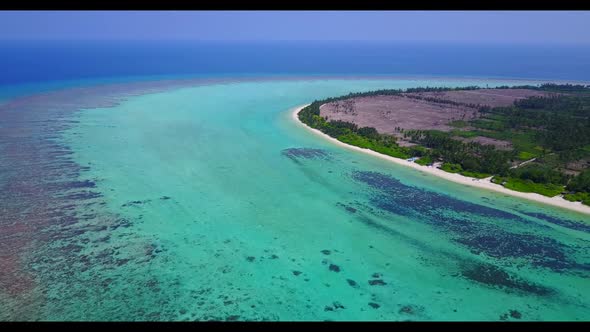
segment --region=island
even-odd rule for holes
[[[590,86],[575,84],[544,84],[537,86],[505,86],[493,88],[471,87],[449,88],[430,87],[371,91],[318,100],[299,108],[293,113],[294,118],[326,137],[345,145],[458,182],[494,190],[590,214]]]

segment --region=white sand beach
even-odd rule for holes
[[[381,154],[372,150],[346,144],[315,129],[308,126],[300,121],[297,115],[301,109],[308,105],[303,105],[293,109],[291,112],[292,119],[299,125],[324,138],[336,144],[349,149],[358,151],[393,162],[397,164],[413,168],[419,171],[437,176],[460,184],[487,189],[506,194],[538,202],[571,210],[590,215],[590,206],[583,205],[581,202],[570,202],[559,196],[549,197],[534,193],[527,193],[510,190],[500,185],[491,182],[490,178],[482,179],[473,178],[454,173],[449,173],[434,167],[424,166],[402,159]]]

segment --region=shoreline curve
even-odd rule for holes
[[[312,128],[299,120],[298,113],[309,104],[305,104],[294,108],[290,111],[292,120],[299,125],[305,128],[311,132],[339,146],[374,156],[404,166],[454,182],[465,185],[493,191],[549,205],[590,215],[590,206],[586,206],[579,202],[571,202],[559,196],[551,197],[544,196],[536,193],[530,193],[520,192],[508,189],[502,186],[491,182],[489,178],[483,179],[478,179],[464,176],[457,173],[449,173],[434,167],[423,166],[406,160],[385,155],[372,150],[351,145],[342,142],[314,128]]]

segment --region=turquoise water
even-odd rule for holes
[[[75,123],[55,139],[71,148],[73,161],[86,168],[78,179],[92,181],[101,197],[91,199],[96,205],[77,205],[78,216],[87,215],[71,227],[88,230],[41,245],[28,257],[35,285],[26,297],[13,298],[0,292],[5,307],[1,319],[66,320],[590,320],[590,236],[587,216],[473,188],[468,188],[325,142],[291,121],[291,108],[325,97],[375,89],[435,85],[502,84],[506,82],[479,81],[329,80],[303,81],[264,81],[207,85],[131,97],[116,107],[84,109],[67,118]]]

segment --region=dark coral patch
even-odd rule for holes
[[[516,319],[520,319],[522,318],[522,314],[519,311],[515,310],[509,310],[509,312],[504,314],[500,315],[499,320],[504,321],[508,320],[509,317]]]
[[[513,257],[511,258],[526,258],[534,266],[541,266],[550,268],[557,271],[576,266],[578,265],[568,260],[564,252],[565,246],[553,239],[547,237],[543,237],[525,234],[517,234],[505,232],[499,232],[495,234],[477,234],[470,236],[466,236],[456,240],[459,243],[469,246],[475,253],[482,252],[492,257],[499,258]]]
[[[414,307],[410,305],[404,305],[399,311],[399,313],[410,314],[414,314],[415,312]]]
[[[324,307],[324,311],[334,311],[340,309],[346,309],[345,306],[344,306],[338,302],[333,302],[332,306],[326,306]]]
[[[129,220],[124,218],[119,218],[111,225],[110,230],[115,230],[121,227],[126,228],[130,227],[134,224]]]
[[[73,181],[61,182],[54,184],[52,189],[65,190],[75,189],[88,188],[96,188],[96,183],[93,181],[89,180],[86,180],[82,181]]]
[[[70,194],[64,196],[65,199],[70,200],[87,200],[101,197],[104,196],[100,193],[89,191],[83,191],[79,192]]]
[[[295,270],[291,272],[294,274],[292,275],[298,276],[303,273],[300,271]]]
[[[342,207],[348,212],[353,214],[357,212],[357,209],[353,207],[343,203],[338,202],[336,205]]]
[[[421,315],[423,314],[425,310],[423,306],[418,305],[414,305],[410,304],[411,305],[406,305],[402,306],[398,312],[398,313],[402,314],[411,315]]]
[[[368,281],[369,285],[374,286],[378,285],[379,286],[383,286],[388,284],[384,281],[380,279],[376,279],[374,280],[370,280]]]
[[[501,289],[521,291],[526,293],[530,293],[541,296],[546,296],[551,295],[555,292],[553,290],[544,286],[535,284],[510,274],[496,266],[489,264],[483,264],[479,263],[463,269],[462,274],[465,278],[493,287]]]
[[[329,266],[329,270],[335,272],[340,272],[340,270],[341,270],[339,266],[334,264],[330,264]]]
[[[330,154],[326,151],[321,149],[307,148],[290,148],[284,149],[281,153],[285,156],[295,161],[299,159],[319,159],[326,160],[330,159]]]
[[[377,309],[380,308],[380,305],[376,303],[372,302],[370,302],[367,304],[373,308],[373,309]]]
[[[255,258],[254,256],[249,256],[245,259],[249,262],[254,262]]]
[[[357,282],[351,279],[346,279],[347,283],[352,287],[356,287],[354,288],[358,287],[358,286]]]
[[[321,253],[325,255],[330,255],[331,253],[331,251],[329,250],[321,250]]]
[[[509,313],[512,318],[519,319],[523,316],[522,315],[519,311],[515,310],[510,310]]]
[[[147,199],[149,200],[145,200],[141,201],[139,200],[131,201],[120,206],[124,207],[135,206],[139,205],[143,205],[143,204],[151,202],[151,200]]]
[[[345,309],[345,307],[341,304],[338,302],[333,302],[333,305],[335,309]]]
[[[349,206],[346,206],[345,208],[348,212],[355,213],[356,213],[357,209],[353,208]]]
[[[553,224],[579,231],[590,232],[590,225],[585,224],[581,221],[575,221],[559,218],[545,214],[541,213],[533,213],[523,212],[523,214],[540,219]]]
[[[129,259],[117,259],[116,261],[116,265],[119,266],[121,266],[126,264],[131,260]]]

